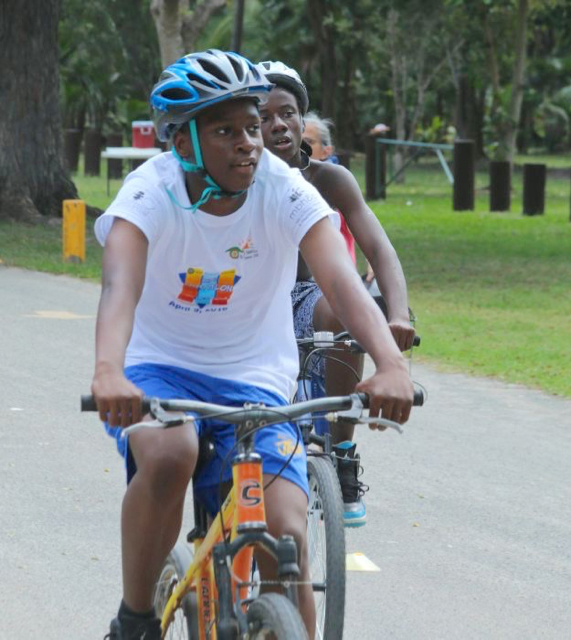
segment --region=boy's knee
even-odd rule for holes
[[[273,520],[270,524],[270,534],[276,538],[285,535],[292,536],[296,544],[297,550],[298,563],[301,568],[305,561],[307,553],[307,517],[305,511],[301,517],[284,509],[279,518]]]
[[[167,446],[152,448],[145,451],[141,461],[137,461],[138,470],[145,479],[154,498],[161,499],[178,497],[180,493],[185,491],[191,479],[195,466],[197,454],[196,447],[189,441],[188,443],[179,443],[175,446]]]

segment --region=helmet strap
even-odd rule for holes
[[[198,135],[196,120],[192,119],[189,124],[191,139],[195,156],[195,163],[192,163],[180,156],[175,147],[172,147],[171,152],[177,160],[184,171],[190,173],[199,173],[209,186],[204,189],[198,201],[189,207],[186,207],[180,204],[170,189],[166,189],[168,196],[173,203],[183,209],[190,210],[194,213],[197,209],[211,198],[217,200],[226,197],[236,198],[244,194],[246,190],[242,190],[237,192],[229,192],[222,189],[207,172],[204,165]]]

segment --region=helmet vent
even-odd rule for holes
[[[168,88],[160,92],[165,99],[175,101],[185,101],[193,97],[188,91],[181,88]]]
[[[206,59],[202,58],[197,61],[206,72],[212,76],[220,80],[225,83],[230,83],[230,79],[223,73],[221,69]]]
[[[228,60],[232,65],[236,75],[241,82],[244,78],[244,71],[242,65],[232,56],[228,56]]]

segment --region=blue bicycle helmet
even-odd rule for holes
[[[173,146],[171,151],[186,172],[199,173],[208,184],[198,201],[190,207],[184,207],[178,203],[171,191],[167,192],[172,201],[179,206],[195,211],[201,205],[211,198],[238,197],[245,192],[227,192],[220,187],[206,171],[202,157],[195,117],[199,113],[210,106],[226,101],[241,98],[251,98],[258,102],[264,101],[273,86],[257,68],[250,61],[236,53],[216,50],[208,50],[204,52],[189,54],[166,68],[162,73],[150,96],[154,125],[158,138],[163,142],[169,140],[182,125],[188,121],[195,158],[194,164],[181,157]]]
[[[150,102],[153,112],[153,118],[158,138],[162,141],[167,141],[180,125],[191,120],[201,111],[216,103],[243,97],[252,97],[258,102],[264,100],[273,86],[249,60],[235,53],[216,50],[208,50],[204,52],[189,54],[167,67],[162,73],[150,96]]]

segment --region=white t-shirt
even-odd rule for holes
[[[143,363],[172,365],[217,377],[248,383],[274,391],[289,399],[292,395],[298,370],[298,357],[294,334],[290,293],[295,283],[299,243],[309,229],[332,211],[314,188],[299,173],[264,149],[245,202],[235,213],[220,217],[199,210],[194,212],[181,208],[190,206],[182,169],[170,151],[156,156],[128,175],[115,200],[95,224],[96,237],[103,246],[115,217],[124,218],[140,228],[149,241],[145,284],[136,311],[132,336],[127,349],[125,366]],[[167,189],[181,206],[174,204]]]

